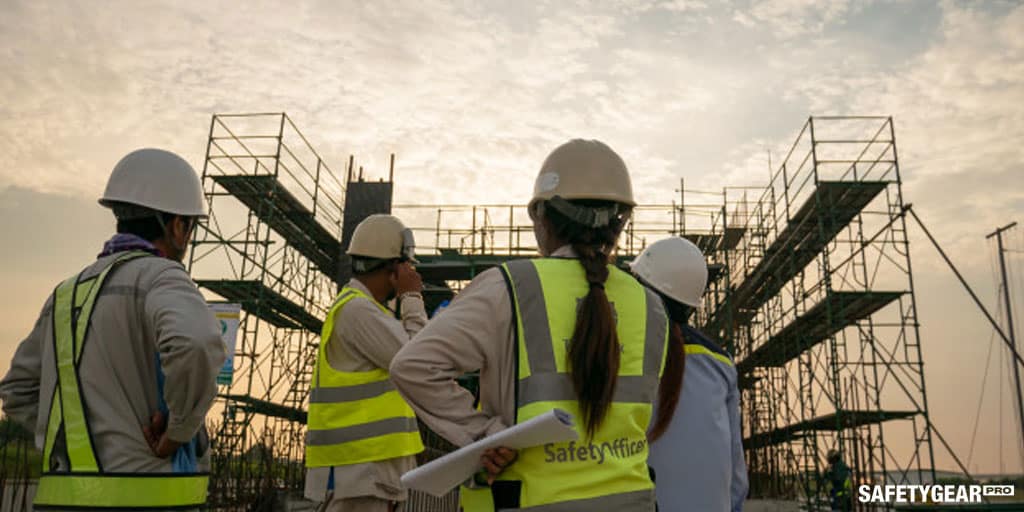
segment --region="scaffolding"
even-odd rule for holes
[[[730,220],[746,229],[736,245],[719,251],[728,268],[725,286],[712,289],[710,307],[701,319],[706,330],[719,336],[735,353],[742,391],[744,433],[752,496],[806,499],[812,508],[828,506],[820,477],[826,468],[825,453],[836,448],[851,468],[855,485],[886,479],[900,483],[934,480],[931,424],[929,420],[901,180],[893,122],[889,117],[813,117],[807,121],[759,198],[730,202],[727,198],[740,196],[727,190],[724,211],[746,212]]]
[[[670,204],[638,206],[619,243],[616,261],[623,266],[650,242],[670,235],[687,237],[701,248],[708,260],[710,275],[704,306],[694,322],[735,355],[742,393],[744,439],[751,478],[751,496],[803,500],[812,509],[828,508],[820,477],[826,469],[825,455],[830,448],[840,450],[857,483],[927,481],[934,478],[931,424],[928,413],[900,172],[893,123],[890,117],[810,117],[765,187],[728,187],[719,192],[689,190],[681,180],[678,199]],[[414,228],[428,255],[422,257],[421,271],[439,300],[446,298],[475,275],[506,260],[536,255],[530,219],[522,205],[398,205],[393,208],[400,217],[417,219]]]
[[[804,499],[812,510],[824,507],[824,489],[819,483],[828,449],[840,449],[856,483],[921,481],[934,478],[933,457],[901,181],[892,119],[885,117],[817,117],[809,118],[765,187],[729,187],[713,192],[687,189],[681,180],[675,202],[638,206],[620,239],[616,262],[624,266],[648,244],[666,236],[684,236],[704,250],[710,271],[708,290],[694,322],[735,355],[742,391],[743,432],[753,497]],[[333,173],[285,114],[215,115],[211,122],[203,181],[212,216],[194,236],[190,269],[201,288],[244,309],[233,383],[222,388],[218,403],[211,499],[215,509],[267,503],[268,496],[301,489],[305,405],[322,319],[346,273],[345,240],[360,219],[373,212],[392,211],[413,227],[429,311],[483,271],[509,260],[537,254],[531,223],[524,205],[453,205],[391,204],[392,180],[371,183],[353,179],[354,163],[350,157],[345,181]],[[446,450],[444,441],[427,432],[432,458]],[[442,510],[451,505],[425,506],[413,499],[415,510]]]
[[[282,492],[300,490],[304,477],[303,459],[305,407],[322,322],[337,290],[337,263],[341,250],[342,193],[345,187],[285,113],[212,116],[202,180],[210,215],[193,237],[189,269],[200,288],[242,307],[232,384],[222,385],[215,407],[212,443],[211,509],[229,510],[274,507]]]
[[[704,191],[687,189],[681,180],[677,200],[667,204],[637,206],[619,241],[615,262],[623,266],[651,242],[667,236],[684,236],[702,248],[709,266],[708,289],[693,322],[734,354],[742,394],[741,411],[752,498],[798,499],[810,510],[828,510],[822,478],[827,450],[838,449],[851,469],[854,485],[935,482],[933,435],[949,449],[929,419],[911,260],[894,126],[891,117],[809,117],[765,186]],[[366,182],[350,156],[344,180],[333,172],[285,113],[212,115],[201,181],[210,214],[194,234],[187,268],[210,299],[240,304],[242,311],[231,382],[221,386],[211,417],[211,510],[280,510],[287,495],[301,496],[307,397],[323,319],[348,271],[343,251],[356,224],[368,214],[392,211],[411,225],[419,242],[418,253],[429,308],[450,297],[479,273],[510,259],[532,257],[537,253],[530,219],[523,205],[392,205],[394,157],[388,181]],[[5,504],[27,507],[42,465],[28,432],[6,419],[0,427],[4,464],[0,471],[0,497]],[[414,493],[406,507],[416,511],[455,511],[454,494],[438,500]],[[421,463],[453,449],[445,440],[423,428],[426,447]],[[476,388],[471,374],[462,385]]]

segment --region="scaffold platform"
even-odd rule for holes
[[[341,251],[341,242],[317,221],[314,214],[305,206],[272,175],[213,175],[212,179],[249,208],[269,226],[297,250],[311,261],[325,274],[332,277],[336,275],[336,263]]]
[[[779,292],[784,285],[808,265],[836,235],[882,191],[890,184],[886,181],[822,181],[792,217],[786,226],[765,251],[764,257],[737,287],[732,299],[732,306],[736,308],[755,309]]]
[[[254,315],[277,327],[293,329],[305,329],[317,334],[321,333],[322,321],[294,302],[259,281],[253,280],[198,280],[196,285],[207,289],[223,297],[229,301],[240,303],[243,310],[250,314]]]
[[[796,423],[769,431],[756,434],[743,440],[744,447],[748,449],[758,448],[787,442],[809,434],[814,431],[835,431],[888,421],[909,418],[920,413],[916,411],[887,411],[883,410],[871,411],[843,410]]]
[[[783,328],[756,349],[747,357],[737,364],[737,372],[741,374],[749,373],[753,368],[769,366],[778,367],[795,358],[805,351],[846,327],[874,313],[900,297],[905,292],[879,291],[866,291],[860,292],[836,291],[828,294],[827,298],[817,304]]]

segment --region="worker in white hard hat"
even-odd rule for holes
[[[667,369],[662,381],[656,411],[656,428],[651,430],[652,448],[649,461],[655,476],[659,509],[665,511],[737,512],[741,510],[747,493],[748,481],[742,446],[737,375],[732,358],[721,346],[687,324],[693,311],[700,308],[708,277],[707,262],[698,247],[685,238],[673,237],[657,241],[644,249],[631,264],[631,269],[640,281],[658,293],[665,303],[672,325],[666,367],[686,369],[675,374]],[[682,380],[681,393],[671,391],[680,389],[675,383]],[[671,364],[676,359],[686,364]]]
[[[204,420],[216,394],[216,376],[226,357],[218,323],[181,262],[197,220],[205,216],[203,189],[193,168],[178,155],[158,149],[142,149],[126,155],[114,168],[99,204],[111,209],[117,221],[117,234],[106,242],[96,261],[57,285],[28,337],[18,346],[9,371],[0,386],[4,414],[35,431],[43,465],[34,504],[37,509],[179,509],[202,506],[207,497],[208,459]]]
[[[460,490],[461,508],[468,512],[510,510],[652,512],[655,508],[654,488],[647,466],[647,437],[667,339],[668,321],[661,299],[610,262],[618,239],[635,206],[627,164],[608,146],[595,140],[573,140],[556,148],[542,164],[529,208],[542,258],[511,261],[480,274],[395,357],[391,367],[392,379],[424,423],[459,447],[557,408],[570,412],[581,439],[514,451],[503,447],[486,452],[481,461],[482,472]],[[455,379],[464,373],[480,370],[480,408],[474,408],[474,396],[457,385]]]
[[[399,349],[426,324],[427,317],[422,296],[422,281],[415,268],[415,246],[413,234],[398,218],[390,215],[376,214],[365,218],[353,232],[347,254],[351,257],[353,277],[342,289],[325,319],[309,399],[305,461],[308,468],[305,491],[306,497],[321,503],[321,509],[333,512],[385,512],[399,510],[408,495],[400,481],[401,474],[416,467],[415,455],[423,450],[415,414],[390,383],[388,368]],[[396,298],[400,319],[386,305]]]

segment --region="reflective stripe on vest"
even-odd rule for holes
[[[336,319],[345,305],[357,298],[369,300],[379,308],[383,314],[390,315],[390,311],[359,290],[346,286],[337,297],[324,322],[310,393],[305,453],[307,467],[319,467],[356,464],[412,455],[424,450],[414,413],[390,382],[387,370],[380,369],[364,372],[343,372],[335,370],[327,361],[326,346],[334,330]]]
[[[604,510],[653,512],[655,500],[647,465],[647,433],[668,339],[668,320],[660,299],[627,274],[610,265],[605,290],[616,318],[616,330],[621,347],[620,366],[613,400],[607,416],[591,440],[587,441],[567,364],[568,344],[575,327],[577,306],[589,290],[581,264],[575,259],[550,258],[509,262],[502,266],[510,285],[515,312],[518,362],[517,423],[560,407],[576,417],[580,441],[545,445],[520,451],[517,461],[508,467],[490,489],[462,489],[461,507],[468,512],[495,511],[567,512]],[[518,503],[495,503],[494,498],[508,493],[498,487],[518,488]]]
[[[85,279],[81,273],[62,282],[53,293],[53,343],[57,380],[51,405],[44,444],[43,471],[34,502],[35,508],[148,508],[193,507],[205,504],[208,478],[207,474],[105,473],[96,456],[90,433],[86,408],[80,391],[78,370],[84,346],[88,338],[90,323],[96,300],[110,273],[115,267],[125,262],[151,254],[143,252],[124,252],[114,259],[95,276]],[[55,463],[65,457],[71,468],[57,468]]]
[[[711,357],[728,366],[733,366],[733,362],[728,357],[713,351],[699,344],[685,344],[685,355],[702,355]]]

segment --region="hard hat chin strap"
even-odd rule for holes
[[[170,230],[168,224],[164,222],[163,216],[160,212],[156,212],[155,217],[160,225],[166,239],[168,239],[169,244],[178,252],[183,254],[187,248],[187,240],[183,246],[179,246],[173,234]],[[190,235],[191,233],[193,220],[190,219],[188,229]]]

